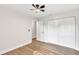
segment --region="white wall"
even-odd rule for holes
[[[76,34],[75,32],[76,36],[76,48],[74,48],[79,50],[79,10],[77,9],[78,10],[74,10],[61,13],[54,15],[53,15],[46,17],[41,18],[41,19],[39,17],[39,20],[42,20],[46,21],[50,20],[61,19],[62,18],[75,16],[76,18]]]
[[[8,9],[4,7],[1,7],[0,5],[0,53],[4,53],[9,50],[19,47],[24,44],[27,44],[32,42],[32,19],[26,15],[26,16],[22,14],[16,12],[12,10]],[[29,30],[30,28],[30,32]]]

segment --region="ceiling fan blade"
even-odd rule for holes
[[[39,11],[45,12],[45,10],[41,10]]]
[[[32,6],[36,8],[36,5],[32,4]]]
[[[39,6],[37,3],[36,5],[37,9]]]
[[[29,9],[32,10],[36,10],[34,9]]]
[[[45,8],[45,5],[41,5],[43,6],[40,6],[40,8]]]

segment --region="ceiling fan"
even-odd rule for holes
[[[39,11],[44,12],[45,12],[44,7],[45,9],[45,5],[33,4],[31,5],[35,8],[34,9],[30,9],[30,10],[34,10],[37,14]]]

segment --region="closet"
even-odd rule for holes
[[[37,24],[38,22],[37,27],[37,39],[41,41],[47,42],[51,42],[50,43],[64,46],[72,48],[75,48],[76,46],[76,41],[75,36],[76,38],[75,33],[76,29],[75,28],[75,20],[76,22],[75,17],[67,17],[65,18],[61,18],[47,21],[38,21]]]

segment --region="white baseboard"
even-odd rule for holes
[[[65,47],[67,46],[65,46],[55,43],[50,42],[48,41],[40,40],[36,39],[39,41],[47,43],[53,44]],[[74,49],[78,51],[79,51],[79,49],[77,48],[72,48],[70,49]],[[70,47],[66,47],[68,48],[70,48]]]
[[[4,50],[0,52],[0,55],[8,52],[21,47],[25,45],[27,45],[31,43],[32,43],[32,41],[28,41],[30,42],[27,42],[23,44],[10,48]]]
[[[38,41],[45,42],[45,40],[43,40],[35,39]]]
[[[32,38],[36,38],[36,36],[32,36]]]
[[[75,50],[79,51],[78,47],[77,49],[76,47]]]

